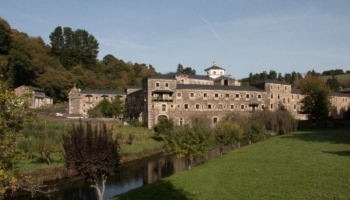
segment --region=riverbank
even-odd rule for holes
[[[347,128],[301,131],[273,138],[232,151],[223,156],[209,161],[204,164],[189,170],[174,175],[157,182],[128,192],[112,199],[219,199],[347,199],[350,195],[350,174],[348,168],[350,164],[350,134]]]
[[[41,168],[28,170],[23,172],[24,175],[32,177],[35,180],[39,180],[44,182],[58,180],[58,179],[74,177],[78,174],[76,172],[71,170],[67,170],[63,163],[58,163],[60,164],[54,164],[50,166],[43,167]],[[163,142],[157,142],[153,147],[145,148],[144,149],[145,144],[142,143],[138,145],[136,145],[131,149],[137,149],[133,151],[131,151],[128,149],[123,151],[122,158],[121,156],[120,164],[121,166],[129,162],[135,161],[141,159],[160,154],[165,153],[165,151],[163,147]]]

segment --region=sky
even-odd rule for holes
[[[266,71],[274,70],[283,74],[294,71],[303,73],[313,69],[319,72],[332,69],[350,70],[350,1],[346,0],[295,0],[291,1],[269,0],[215,0],[211,1],[197,0],[132,0],[128,1],[114,0],[95,1],[89,0],[63,0],[57,1],[37,0],[33,1],[22,0],[0,1],[0,16],[9,22],[12,28],[35,37],[40,36],[50,46],[49,36],[57,26],[86,30],[99,41],[99,52],[98,59],[102,59],[105,55],[110,54],[127,62],[151,64],[159,72],[164,73],[176,71],[178,64],[195,69],[198,75],[204,75],[204,69],[211,67],[215,59],[217,66],[227,69],[225,74],[237,79],[248,77],[249,73],[259,73]]]

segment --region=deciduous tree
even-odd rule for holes
[[[300,87],[301,93],[305,96],[301,101],[302,105],[301,107],[302,113],[308,115],[309,119],[313,120],[317,120],[325,118],[329,116],[330,106],[331,108],[331,103],[329,97],[330,93],[330,89],[320,76],[314,73],[308,73],[305,77],[301,82]]]
[[[102,200],[104,195],[106,179],[108,175],[113,173],[118,168],[120,157],[118,152],[119,148],[117,141],[113,139],[111,130],[107,130],[106,124],[103,124],[98,127],[96,125],[93,129],[90,123],[86,123],[86,127],[83,126],[81,120],[78,126],[73,125],[72,134],[63,136],[63,144],[66,155],[66,167],[69,169],[73,169],[77,171],[91,187],[95,188],[99,199]],[[102,189],[98,186],[101,185]]]

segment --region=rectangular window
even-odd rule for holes
[[[234,109],[234,105],[229,106],[232,108],[230,109]]]
[[[180,118],[179,121],[179,126],[182,126],[183,124],[183,118]]]
[[[241,109],[244,109],[246,107],[243,105],[241,105]]]
[[[238,98],[239,98],[239,94],[236,94],[235,97]]]
[[[273,94],[271,94],[271,99],[273,99]]]
[[[273,109],[273,104],[272,105],[271,103],[270,108]]]
[[[173,93],[169,93],[169,97],[172,97],[173,95]]]
[[[216,93],[215,94],[215,98],[218,98],[219,95]]]
[[[248,94],[246,94],[246,98],[249,98],[251,96]]]
[[[265,106],[263,105],[261,105],[262,109],[265,109]]]
[[[296,105],[294,103],[294,109],[296,109]]]
[[[204,92],[203,97],[207,97],[207,93],[205,93]]]
[[[225,94],[225,97],[228,98],[229,98],[229,94]]]
[[[164,104],[162,104],[162,111],[166,111],[166,105]]]
[[[258,95],[258,99],[261,99],[261,95]]]
[[[216,124],[218,119],[216,118],[218,117],[214,117],[213,119],[213,123]]]
[[[98,97],[95,97],[96,100],[98,100]]]
[[[194,93],[190,93],[190,97],[194,97]]]
[[[218,106],[218,109],[222,109],[222,105],[220,103]]]
[[[211,105],[212,104],[208,104],[207,108],[210,109],[212,108]]]
[[[181,97],[181,93],[177,93],[177,97]]]
[[[184,104],[184,108],[187,109],[188,109],[188,104]]]
[[[285,98],[283,98],[283,103],[285,103]]]
[[[169,84],[167,83],[165,83],[165,87],[169,87]]]
[[[199,104],[196,104],[196,109],[199,109]]]
[[[156,87],[160,87],[158,86],[160,85],[157,81],[156,86]]]

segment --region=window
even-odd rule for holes
[[[180,105],[178,105],[178,108],[180,108]]]
[[[294,99],[294,95],[292,95],[292,99]]]
[[[204,92],[203,97],[207,97],[207,93],[205,93]]]
[[[169,93],[169,97],[172,97],[173,95],[173,93]]]
[[[283,103],[285,103],[285,98],[283,98]]]
[[[261,95],[258,95],[258,99],[261,99]]]
[[[273,109],[273,104],[272,105],[271,103],[270,108]]]
[[[173,104],[172,103],[171,108],[173,108]]]
[[[280,99],[280,94],[278,94],[278,99]]]
[[[164,104],[162,104],[162,111],[166,111],[166,105]]]
[[[234,96],[237,98],[239,98],[239,94],[238,93]]]
[[[222,109],[222,105],[220,103],[218,106],[218,109]]]
[[[98,100],[98,97],[95,97],[96,100]]]
[[[285,90],[287,90],[287,86],[285,86]]]
[[[167,83],[165,83],[165,87],[169,87],[169,84]]]
[[[294,109],[296,109],[296,104],[294,104]]]
[[[230,108],[233,109],[234,109],[234,105],[230,105]]]
[[[183,124],[183,118],[180,118],[179,121],[179,126],[182,126]]]
[[[271,94],[271,99],[273,99],[273,94]]]
[[[217,94],[219,93],[215,93],[215,98],[218,98],[219,95]]]
[[[211,109],[212,108],[211,104],[208,104],[208,107],[206,108]]]
[[[244,109],[245,106],[243,105],[241,105],[241,109]]]
[[[188,109],[188,104],[184,104],[184,108],[187,109]]]
[[[213,119],[213,123],[216,124],[218,120],[217,117],[214,117]]]
[[[196,104],[196,109],[199,109],[199,104]]]
[[[181,93],[177,93],[177,97],[181,97]]]
[[[249,98],[251,96],[248,94],[246,94],[246,98]]]
[[[225,94],[225,97],[228,98],[229,98],[229,94]]]
[[[190,93],[190,97],[194,97],[194,93]]]
[[[261,105],[262,109],[265,109],[265,106],[263,105]]]
[[[156,87],[160,87],[158,86],[160,85],[157,81],[156,86]]]

